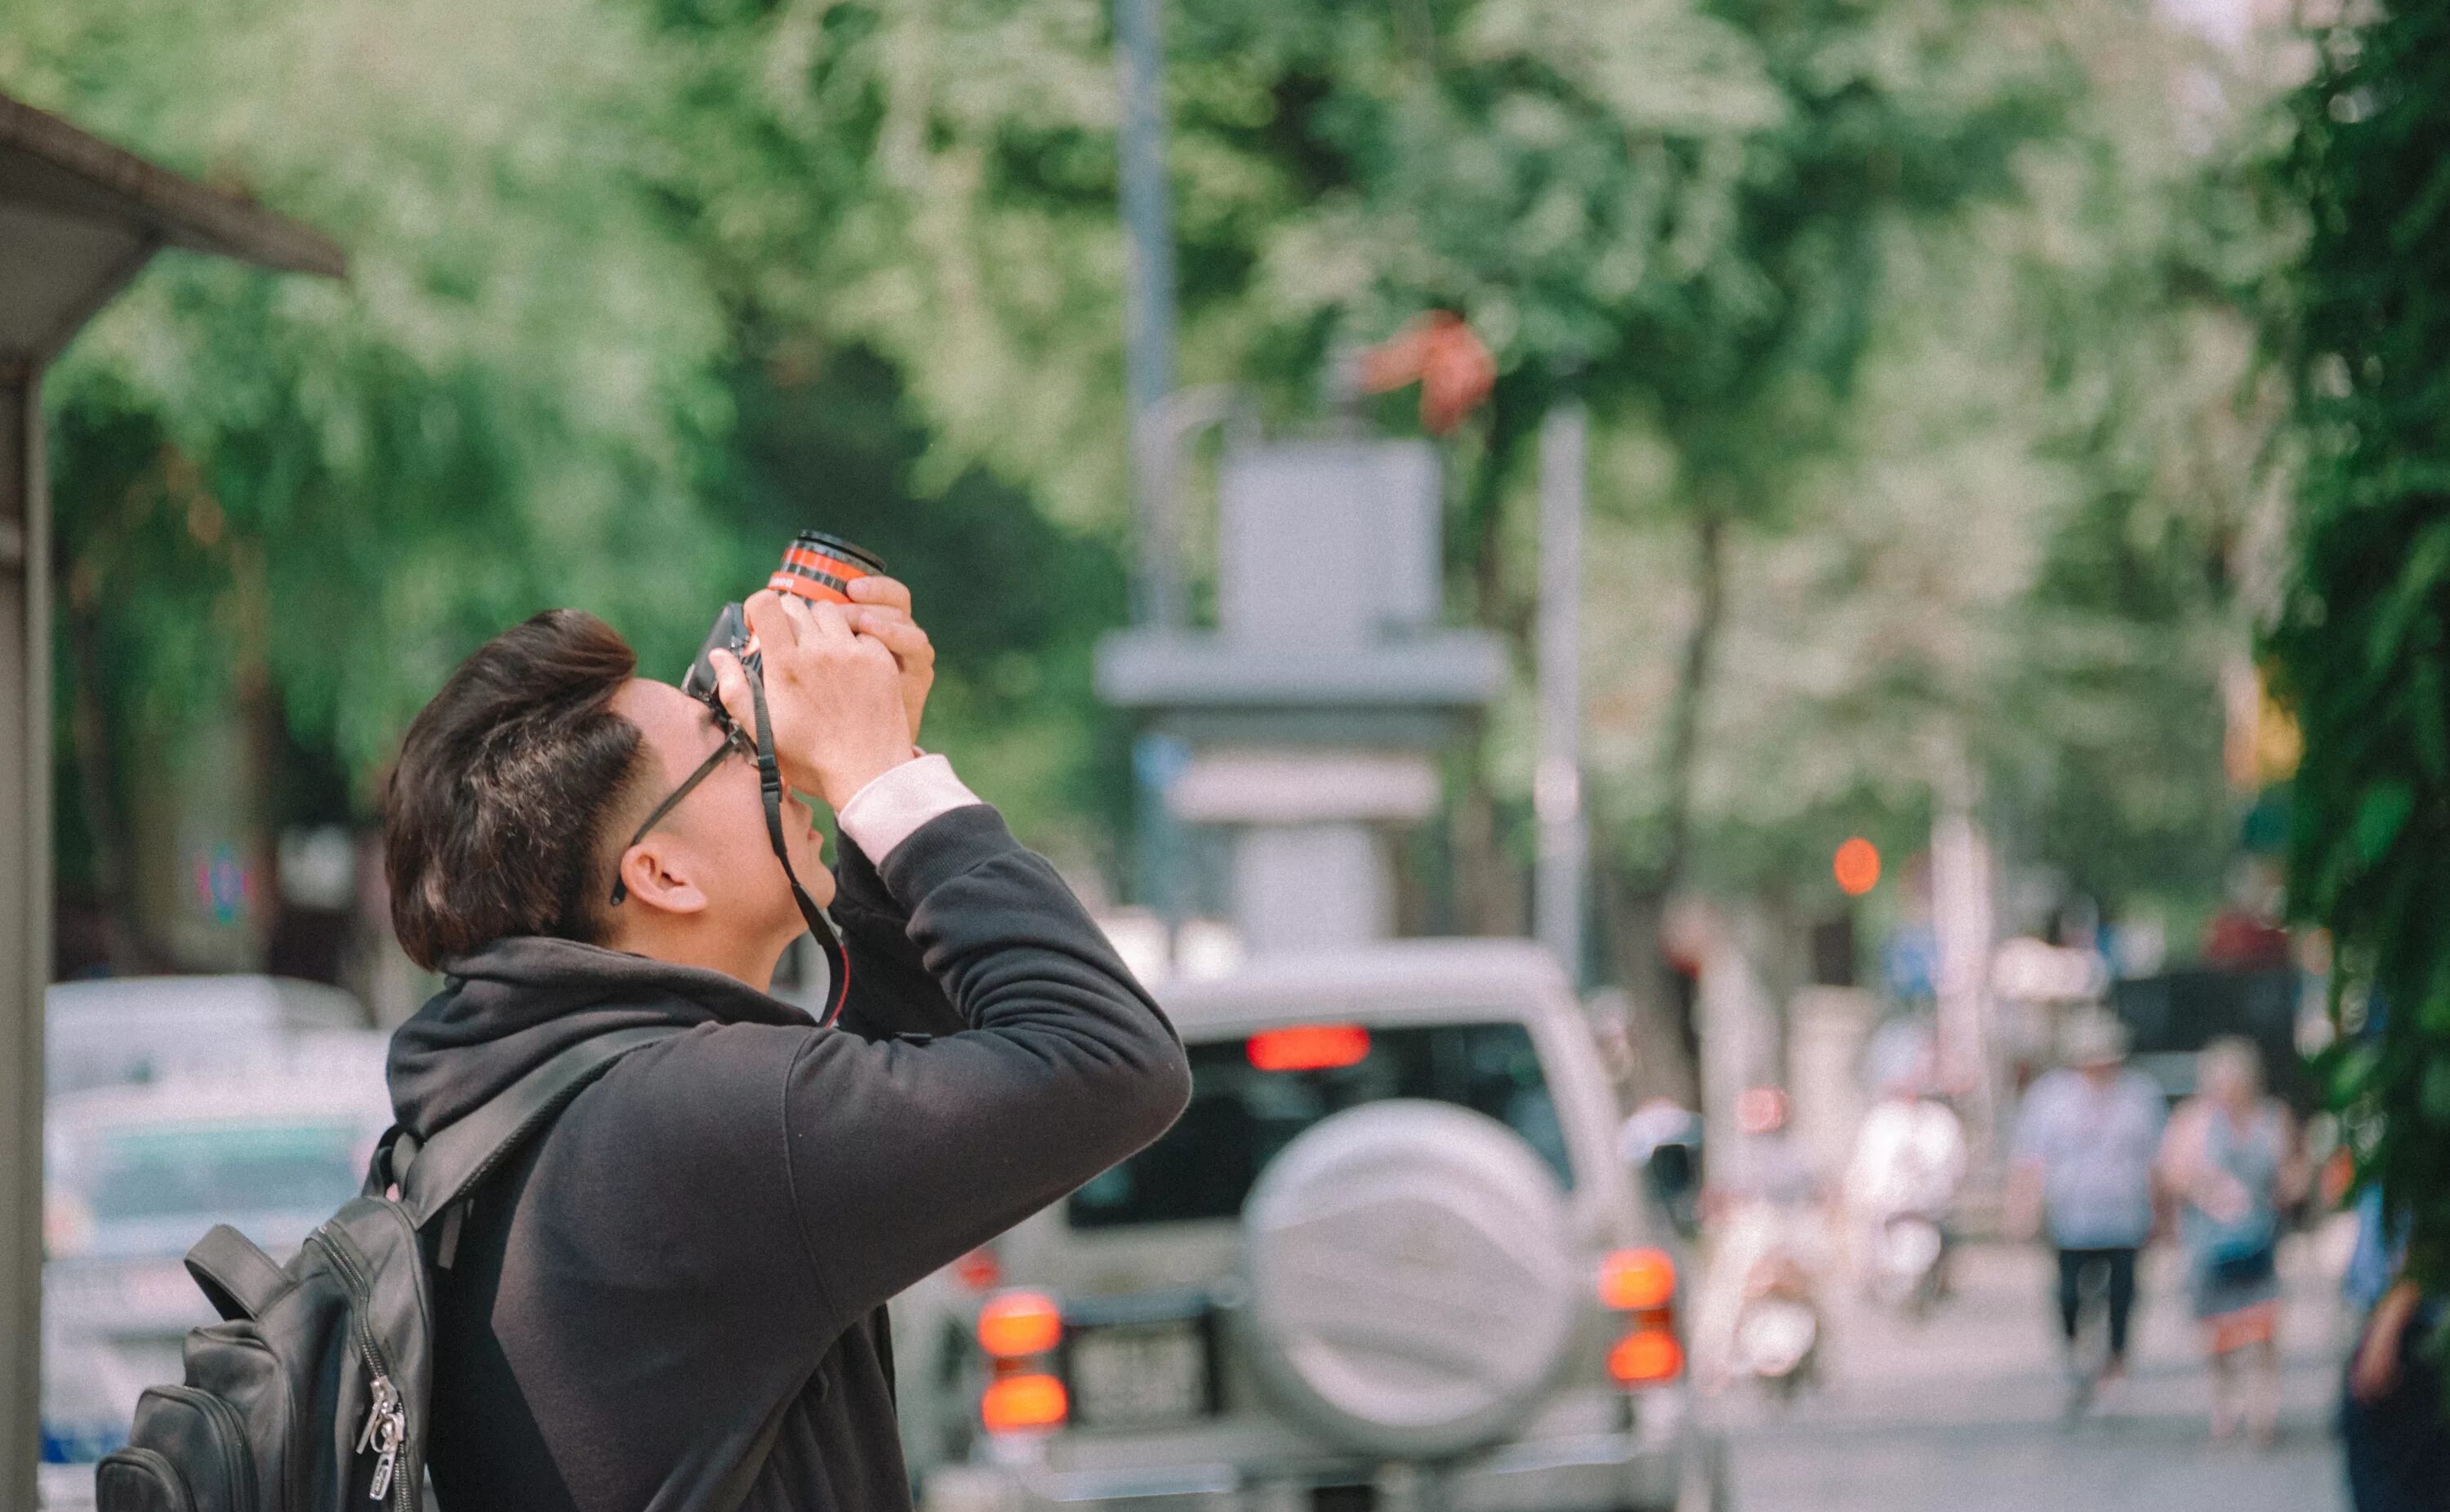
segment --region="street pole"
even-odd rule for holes
[[[1997,1108],[1989,1027],[1989,977],[1995,940],[1990,848],[1969,804],[1961,796],[1945,799],[1934,823],[1931,847],[1934,930],[1936,952],[1936,1033],[1941,1073],[1965,1096],[1970,1137],[1977,1158],[1990,1156],[1997,1147]]]
[[[1129,407],[1129,458],[1137,552],[1131,606],[1136,623],[1161,630],[1179,630],[1186,620],[1174,485],[1179,440],[1168,409],[1175,383],[1175,293],[1169,198],[1164,154],[1162,0],[1115,0],[1114,21],[1119,100],[1118,175],[1126,257],[1124,300],[1126,397]],[[1147,731],[1136,748],[1140,891],[1165,925],[1169,961],[1175,950],[1184,911],[1182,878],[1185,837],[1170,807],[1169,786],[1184,757],[1177,738]]]
[[[1179,628],[1184,618],[1179,546],[1171,485],[1176,445],[1160,429],[1160,410],[1174,386],[1176,339],[1174,267],[1164,147],[1161,0],[1115,0],[1116,52],[1120,100],[1118,142],[1120,205],[1126,239],[1125,364],[1131,430],[1131,475],[1138,552],[1134,610],[1138,623],[1162,628]]]
[[[1535,921],[1537,937],[1548,947],[1578,989],[1582,986],[1584,902],[1588,841],[1582,794],[1579,654],[1582,544],[1586,462],[1586,411],[1577,400],[1552,406],[1544,418],[1540,443],[1540,543],[1537,623],[1537,746],[1533,792],[1537,830]]]
[[[49,509],[45,494],[38,364],[0,355],[0,1505],[31,1506],[38,1457],[45,994],[49,978],[50,913]]]

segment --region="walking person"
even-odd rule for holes
[[[2302,1196],[2305,1178],[2293,1122],[2285,1107],[2263,1094],[2261,1057],[2250,1040],[2226,1037],[2209,1044],[2199,1056],[2198,1091],[2171,1117],[2159,1163],[2160,1178],[2178,1213],[2179,1238],[2187,1258],[2194,1316],[2203,1327],[2212,1386],[2210,1431],[2215,1440],[2229,1437],[2243,1423],[2260,1444],[2276,1439],[2280,1386],[2276,1334],[2281,1290],[2277,1263],[2280,1211]]]
[[[2344,1298],[2362,1323],[2344,1372],[2339,1424],[2353,1512],[2450,1512],[2450,1432],[2444,1429],[2445,1389],[2441,1366],[2428,1345],[2450,1322],[2450,1297],[2426,1289],[2405,1272],[2404,1223],[2392,1222],[2379,1187],[2368,1187],[2358,1203],[2356,1244],[2342,1283]]]
[[[2155,1231],[2154,1168],[2167,1120],[2164,1096],[2152,1079],[2126,1066],[2129,1039],[2125,1026],[2106,1009],[2094,1007],[2073,1016],[2063,1036],[2062,1065],[2039,1077],[2027,1094],[2015,1131],[2008,1209],[2012,1231],[2046,1232],[2056,1257],[2058,1314],[2067,1353],[2071,1414],[2079,1413],[2125,1377],[2139,1252]],[[2097,1364],[2087,1362],[2081,1345],[2088,1298],[2098,1291],[2107,1303],[2107,1347]]]

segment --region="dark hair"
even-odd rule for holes
[[[635,653],[609,625],[583,611],[558,610],[541,613],[488,641],[459,666],[411,724],[384,793],[385,863],[394,928],[406,954],[427,969],[500,938],[542,934],[594,943],[600,939],[612,878],[610,859],[602,855],[608,818],[630,806],[624,800],[644,764],[638,727],[610,707],[614,695],[635,671]]]

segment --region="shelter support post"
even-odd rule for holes
[[[38,368],[23,362],[0,367],[0,1504],[31,1507],[38,1457],[43,1177],[43,1004],[49,973],[50,919],[48,605],[49,510],[44,491]]]

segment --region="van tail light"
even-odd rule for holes
[[[1609,1351],[1606,1364],[1610,1376],[1621,1385],[1629,1387],[1662,1384],[1679,1379],[1684,1368],[1684,1352],[1675,1328],[1677,1274],[1674,1259],[1661,1249],[1640,1248],[1614,1250],[1602,1262],[1598,1281],[1599,1300],[1609,1310],[1627,1314],[1628,1329]]]
[[[1018,1360],[1050,1353],[1060,1345],[1063,1331],[1060,1308],[1052,1297],[1038,1291],[1006,1291],[989,1298],[982,1307],[976,1325],[977,1343],[987,1355],[998,1360]]]
[[[1627,1333],[1609,1352],[1607,1363],[1610,1375],[1623,1386],[1633,1386],[1662,1384],[1675,1380],[1682,1373],[1684,1361],[1682,1348],[1671,1327],[1643,1327]]]
[[[1677,1278],[1673,1258],[1662,1250],[1645,1248],[1615,1250],[1604,1260],[1598,1285],[1603,1305],[1613,1311],[1644,1311],[1672,1307],[1675,1297]]]
[[[1060,1426],[1068,1415],[1068,1396],[1062,1382],[1051,1373],[1037,1371],[1004,1376],[990,1383],[982,1398],[981,1412],[982,1426],[991,1434],[1040,1431]]]
[[[1068,1394],[1061,1379],[1053,1371],[1052,1357],[1062,1342],[1063,1325],[1060,1306],[1052,1295],[1037,1290],[1009,1290],[990,1296],[981,1308],[976,1327],[977,1342],[990,1362],[989,1380],[980,1402],[981,1422],[986,1432],[997,1435],[1046,1431],[1061,1426],[1068,1414]]]

